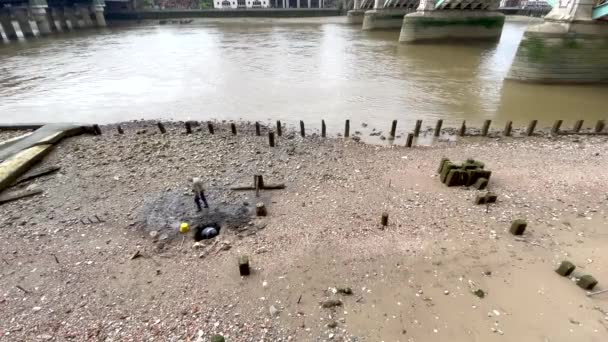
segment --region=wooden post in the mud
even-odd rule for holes
[[[303,121],[301,119],[300,121],[300,128],[301,136],[304,137],[305,137],[305,126]]]
[[[267,216],[267,211],[265,206],[264,203],[261,202],[256,204],[256,215],[259,216]]]
[[[436,124],[434,134],[435,137],[439,137],[441,133],[441,131],[443,120],[439,119]]]
[[[485,120],[482,129],[481,136],[485,136],[484,137],[488,135],[489,130],[492,120]]]
[[[276,123],[277,127],[277,134],[278,136],[282,136],[282,130],[281,121],[279,120],[278,119]]]
[[[322,120],[321,127],[321,137],[325,138],[326,136],[326,125],[324,120]]]
[[[231,123],[231,130],[233,135],[237,135],[237,131],[235,123]]]
[[[163,124],[161,123],[163,122],[158,122],[157,125],[161,134],[165,134],[166,132],[166,130]]]
[[[553,126],[552,125],[551,134],[554,135],[558,135],[560,132],[560,128],[563,121],[564,120],[556,120]]]
[[[505,136],[511,136],[512,126],[512,121],[507,121],[504,129],[503,134]]]
[[[260,130],[260,126],[259,122],[255,122],[256,136],[260,136],[261,135]]]
[[[414,135],[415,137],[419,137],[420,129],[421,131],[422,120],[417,120],[415,126]]]
[[[381,221],[381,225],[383,226],[387,226],[388,224],[388,220],[389,216],[388,213],[384,212],[383,214],[382,212]]]
[[[191,134],[192,132],[191,123],[188,121],[186,121],[185,124],[186,132],[187,134]]]
[[[239,259],[239,271],[241,276],[246,276],[250,275],[250,273],[249,258],[246,256],[241,256]]]
[[[99,125],[98,124],[94,124],[92,127],[95,134],[96,135],[102,135],[102,133]]]
[[[531,120],[526,130],[526,136],[532,136],[534,132],[535,128],[537,124],[537,120]]]
[[[271,131],[268,133],[269,143],[270,147],[274,147],[275,145],[274,134],[275,133]]]
[[[466,131],[466,120],[463,120],[459,133],[459,136],[463,137],[464,135],[465,137]]]
[[[576,133],[580,132],[581,129],[583,125],[584,121],[585,120],[577,120],[574,125],[573,128],[573,132]]]
[[[347,138],[349,137],[350,127],[350,120],[347,119],[345,122],[345,128],[344,137]]]
[[[393,120],[392,123],[390,134],[391,139],[392,138],[395,138],[396,134],[397,122],[397,120]]]
[[[408,133],[406,141],[406,147],[410,148],[412,147],[413,139],[413,135],[412,133]]]
[[[601,133],[604,129],[605,125],[605,121],[603,120],[598,120],[595,127],[594,132],[597,133]]]
[[[210,134],[214,134],[214,128],[212,122],[208,122],[208,130]]]
[[[122,134],[120,135],[124,134],[124,131],[122,127],[120,126],[122,125],[117,125],[117,128],[118,134]]]

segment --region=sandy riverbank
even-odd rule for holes
[[[208,341],[212,334],[221,333],[230,341],[605,341],[608,336],[608,294],[590,298],[571,281],[552,271],[563,258],[576,263],[578,271],[594,275],[601,282],[596,289],[608,288],[608,256],[601,251],[607,244],[608,137],[469,138],[459,142],[443,141],[431,146],[413,148],[367,145],[348,139],[302,138],[292,133],[278,139],[276,148],[268,148],[267,139],[241,130],[235,138],[225,126],[211,137],[206,131],[185,135],[180,127],[167,126],[168,134],[160,135],[152,125],[124,124],[126,135],[119,136],[104,127],[105,135],[73,137],[59,145],[40,166],[61,165],[60,173],[34,181],[45,195],[0,206],[0,341],[68,340],[157,341]],[[488,208],[472,204],[477,191],[443,186],[435,174],[440,159],[445,156],[457,161],[472,157],[483,161],[493,173],[489,188],[498,195],[498,203]],[[210,218],[230,222],[217,238],[196,249],[191,235],[182,244],[172,225],[180,221],[201,222]],[[197,214],[186,178],[198,175],[206,181],[211,210]],[[263,191],[259,199],[251,192],[229,191],[231,185],[250,184],[255,173],[263,174],[267,183],[286,183],[286,190]],[[530,224],[522,240],[507,233],[511,221],[521,217]],[[249,254],[254,274],[245,278],[238,276],[237,257]],[[266,202],[270,216],[257,220],[252,212],[256,202]],[[320,301],[341,299],[342,307],[321,308]],[[333,294],[332,287],[351,286],[353,295]],[[390,215],[388,228],[380,229],[380,214],[385,211]],[[471,289],[483,289],[485,298],[474,296]],[[129,259],[138,250],[143,257]]]

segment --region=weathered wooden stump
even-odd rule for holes
[[[551,134],[554,135],[558,135],[560,132],[560,128],[563,121],[564,120],[556,120],[554,123],[553,127],[552,125]]]
[[[483,136],[487,136],[492,120],[485,120],[483,125],[481,135]]]
[[[237,129],[235,123],[231,123],[231,130],[233,135],[237,135]]]
[[[601,133],[603,130],[605,126],[605,121],[603,120],[598,120],[594,129],[594,132],[597,133]]]
[[[503,133],[504,136],[511,136],[512,126],[512,121],[507,121],[505,125],[505,127]]]
[[[122,125],[117,125],[117,128],[118,134],[122,134],[120,135],[124,134],[124,131],[122,127],[120,126]]]
[[[537,120],[531,120],[526,130],[526,136],[532,136],[534,132],[535,128],[537,124]]]
[[[350,127],[350,120],[346,120],[345,123],[345,128],[344,137],[347,138],[349,137]]]
[[[439,137],[441,133],[441,131],[443,120],[439,119],[441,120],[438,120],[435,127],[434,134],[435,137]]]
[[[190,134],[192,133],[191,122],[187,121],[185,122],[186,134]]]
[[[93,126],[93,130],[96,136],[97,135],[102,135],[102,132],[100,126],[98,124],[94,124]]]
[[[393,120],[392,123],[391,127],[390,136],[393,138],[395,138],[396,134],[397,122],[397,120]]]
[[[381,225],[383,226],[387,226],[388,224],[388,220],[389,216],[388,213],[384,212],[383,214],[382,212],[381,221]]]
[[[585,120],[577,120],[574,125],[573,128],[573,132],[577,133],[580,132],[581,129],[583,125],[584,121]]]
[[[415,126],[414,135],[415,137],[419,137],[420,129],[421,131],[422,120],[417,120]]]
[[[321,125],[321,137],[325,138],[326,136],[326,125],[324,120],[322,120]],[[302,130],[303,132],[303,129]]]
[[[276,123],[277,129],[276,127],[277,133],[277,134],[279,137],[282,136],[282,127],[280,119],[279,121],[278,119]]]
[[[269,132],[268,135],[269,139],[269,143],[270,147],[274,147],[275,145],[274,133],[273,132]]]
[[[246,276],[250,275],[250,269],[249,260],[248,256],[241,256],[239,259],[239,271],[241,276]]]
[[[522,235],[524,232],[527,226],[527,224],[525,220],[518,219],[513,221],[510,229],[510,233],[514,235]]]
[[[580,287],[586,290],[591,290],[596,286],[598,282],[593,276],[589,275],[584,275],[578,280],[577,285]]]
[[[464,135],[465,137],[466,131],[466,120],[463,120],[459,133],[459,136],[463,137]]]
[[[260,130],[260,126],[259,122],[255,122],[255,124],[256,136],[260,136],[261,134]]]
[[[208,125],[207,123],[209,133],[213,135],[214,133],[214,128],[212,122],[208,122]]]
[[[163,124],[161,123],[163,122],[158,122],[157,125],[161,134],[165,134],[166,132],[166,130]]]
[[[256,204],[256,215],[259,216],[267,216],[267,211],[265,206],[264,203],[261,202]]]
[[[303,121],[301,119],[300,121],[300,126],[301,136],[304,137],[305,137],[305,126]]]
[[[557,273],[562,276],[568,276],[575,270],[576,266],[572,263],[570,261],[564,260],[560,265],[555,271]]]
[[[413,135],[412,133],[408,133],[406,141],[406,147],[411,148],[413,143]]]

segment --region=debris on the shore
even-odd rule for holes
[[[556,270],[556,274],[557,273],[562,276],[568,276],[575,270],[576,266],[572,263],[570,261],[564,260]]]
[[[527,222],[526,221],[521,219],[517,219],[512,222],[510,229],[510,233],[514,235],[522,235],[524,232],[527,226]]]
[[[328,299],[326,300],[321,302],[321,306],[324,308],[334,308],[332,307],[342,306],[342,301],[338,299]]]

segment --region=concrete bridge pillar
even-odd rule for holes
[[[0,24],[8,40],[17,40],[18,36],[15,29],[12,21],[11,14],[10,10],[7,8],[0,8]]]
[[[597,4],[597,0],[561,0],[545,18],[545,23],[528,27],[520,44],[506,79],[529,82],[550,83],[608,83],[608,21],[602,20],[593,20],[593,10]]]
[[[347,19],[349,24],[362,24],[365,12],[365,10],[361,8],[361,4],[362,0],[354,0],[354,6],[353,10],[349,10],[347,13]]]
[[[421,0],[416,12],[408,14],[404,17],[401,29],[399,42],[412,43],[424,41],[451,40],[499,40],[506,17],[501,13],[492,11],[498,0],[482,0],[477,2],[476,9],[472,10],[460,10],[452,9],[454,5],[470,4],[469,0],[453,0],[449,2],[444,0]]]
[[[29,19],[29,13],[27,8],[23,7],[14,7],[13,13],[19,25],[22,32],[23,36],[27,38],[35,36]]]
[[[49,35],[51,32],[51,28],[47,11],[48,6],[46,0],[29,0],[30,9],[33,18],[36,23],[40,35]]]
[[[385,6],[385,0],[375,0],[374,5],[374,9],[365,11],[362,28],[363,30],[390,29],[400,29],[405,15],[414,11],[415,7],[418,3],[418,0],[397,0],[387,3],[391,6]],[[398,7],[395,5],[401,5]]]
[[[105,27],[107,26],[104,14],[105,1],[103,0],[94,0],[93,3],[92,8],[95,14],[96,22],[97,27]]]
[[[63,13],[65,20],[66,25],[68,26],[70,30],[74,30],[79,27],[80,27],[78,21],[77,17],[75,15],[74,8],[72,7],[64,7],[63,9]]]
[[[92,19],[91,21],[89,6],[85,5],[75,5],[75,15],[77,19],[78,25],[81,28],[89,28],[93,26]]]
[[[66,21],[64,13],[62,8],[52,8],[51,11],[51,17],[52,17],[58,31],[64,32],[69,30],[69,28]]]

